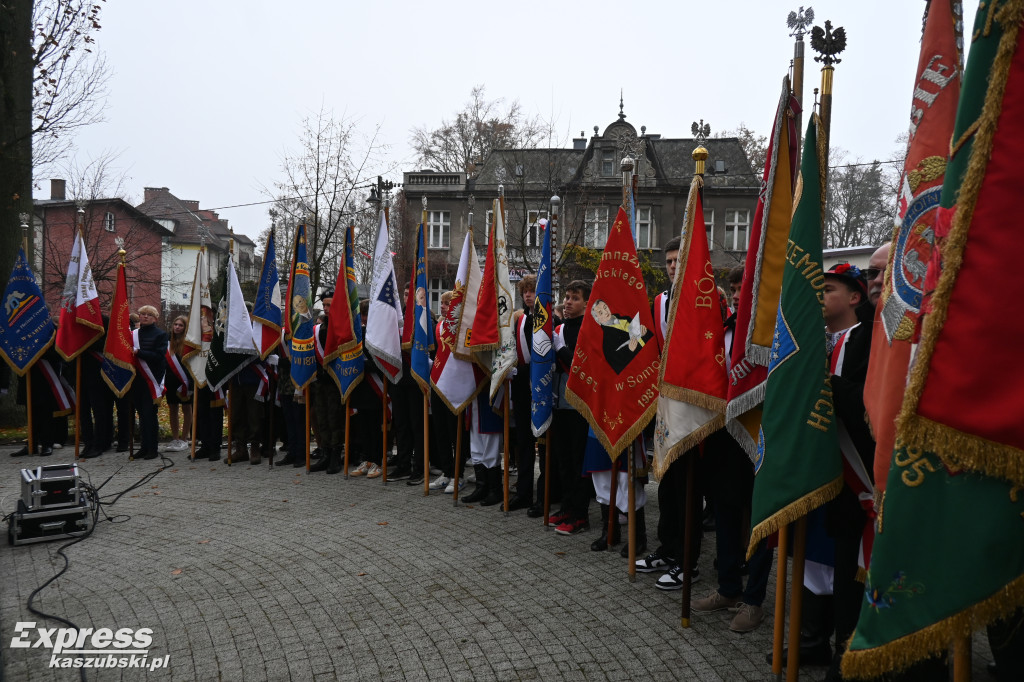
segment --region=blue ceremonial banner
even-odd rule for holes
[[[269,236],[262,270],[253,307],[252,318],[254,342],[260,353],[260,359],[265,359],[280,342],[282,322],[282,305],[276,258],[275,235],[273,229]]]
[[[434,323],[428,303],[427,272],[424,243],[424,226],[421,222],[418,232],[415,278],[415,299],[410,367],[413,377],[426,394],[430,391],[430,375],[432,364],[429,351],[434,347]]]
[[[544,226],[541,258],[537,277],[530,370],[532,394],[531,419],[531,426],[533,434],[538,437],[544,433],[551,424],[552,414],[556,393],[556,386],[554,380],[555,356],[552,344],[553,323],[551,318],[552,306],[551,238],[550,223]]]
[[[305,225],[299,225],[296,232],[291,264],[287,298],[285,302],[285,337],[288,344],[291,366],[291,378],[296,387],[301,391],[314,379],[318,365],[314,337],[315,320],[312,313],[312,295],[307,256]]]
[[[56,330],[42,296],[41,291],[29,266],[23,249],[20,249],[3,297],[3,314],[0,318],[0,353],[18,376],[23,376],[31,366],[53,343]]]

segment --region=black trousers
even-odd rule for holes
[[[671,558],[681,564],[684,558],[686,509],[687,499],[688,458],[699,456],[699,448],[693,448],[674,460],[659,483],[657,494],[660,514],[658,524],[659,555]],[[702,532],[699,510],[695,508],[694,513],[695,518],[691,538],[691,551],[692,565],[696,566],[700,551]],[[701,498],[699,478],[694,481],[694,503]],[[695,462],[694,472],[700,468]]]
[[[588,426],[584,417],[574,410],[554,410],[552,428],[555,433],[557,446],[553,451],[553,458],[558,457],[561,476],[562,492],[561,509],[575,518],[586,519],[588,512],[590,499],[593,494],[593,486],[589,477],[584,477],[582,472],[588,431]]]

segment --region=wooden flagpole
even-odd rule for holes
[[[457,414],[457,429],[455,460],[453,480],[453,506],[458,507],[459,484],[462,467],[461,452],[461,446],[463,434],[463,413]]]
[[[268,398],[269,408],[267,411],[269,421],[268,426],[267,445],[270,455],[269,469],[273,469],[274,465],[273,461],[277,454],[276,441],[274,430],[276,389],[274,377],[274,373],[268,368]]]
[[[510,516],[509,507],[509,501],[510,495],[509,491],[510,457],[509,441],[510,435],[509,423],[510,413],[510,396],[511,382],[507,381],[504,386],[503,409],[503,491],[503,503],[504,515],[506,518]]]
[[[549,520],[550,512],[550,490],[552,473],[551,462],[552,435],[550,426],[543,436],[545,444],[545,466],[544,507],[543,524],[546,530],[550,530]]]
[[[807,515],[800,517],[795,523],[793,533],[793,563],[790,596],[790,615],[788,656],[786,661],[788,682],[795,682],[799,679],[800,638],[802,607],[802,588],[804,575],[806,552]],[[785,557],[780,555],[779,564],[785,563]]]
[[[195,461],[196,457],[196,449],[198,426],[198,395],[200,388],[194,384],[193,386],[192,399],[192,415],[191,452],[190,457],[191,461]]]
[[[630,459],[627,465],[628,473],[628,517],[628,573],[630,582],[635,582],[636,576],[636,538],[637,526],[636,499],[636,464],[637,452],[641,445],[641,439],[634,440],[633,452],[629,453]]]
[[[430,447],[429,430],[429,407],[430,391],[428,387],[423,393],[423,496],[429,496],[429,475],[430,471],[429,460]],[[421,199],[423,208],[421,219],[421,225],[426,226],[428,219],[426,208],[428,201],[425,195]],[[429,312],[431,307],[429,290],[425,291],[428,322],[433,318]],[[424,252],[424,277],[429,289],[428,260]],[[410,340],[415,344],[415,329]],[[427,353],[429,358],[429,347],[423,351]]]
[[[230,408],[230,395],[231,390],[230,381],[226,387],[225,385],[225,410],[227,414],[227,423],[228,439],[227,446],[228,444],[226,462],[229,467],[232,465],[233,439],[233,428],[232,411]]]
[[[772,671],[780,682],[784,664],[783,657],[785,625],[785,610],[787,586],[787,556],[789,540],[789,525],[784,525],[779,529],[776,567],[777,575],[775,608],[773,632],[773,648]]]
[[[382,436],[382,473],[381,480],[386,487],[388,480],[387,462],[388,448],[387,417],[387,407],[388,379],[385,377],[382,378]]]
[[[604,529],[607,539],[606,550],[612,550],[613,530],[618,519],[617,504],[617,473],[618,475],[617,466],[618,457],[611,462],[611,482],[608,507],[609,509]],[[627,455],[631,448],[626,448]]]
[[[969,634],[955,637],[953,644],[953,678],[954,682],[967,682],[971,681],[972,665],[971,638]]]
[[[694,512],[695,502],[695,462],[697,455],[697,450],[693,449],[684,455],[687,459],[687,475],[685,505],[683,567],[683,580],[681,606],[681,625],[684,629],[690,627],[692,579],[692,567],[693,561],[692,543],[696,516]]]
[[[75,406],[75,459],[80,458],[81,421],[81,410],[80,406],[81,398],[81,383],[82,379],[81,372],[81,354],[76,359],[76,383]]]
[[[303,394],[305,418],[304,422],[305,426],[304,438],[305,448],[306,471],[309,473],[311,464],[310,461],[311,456],[310,449],[311,416],[310,411],[310,391],[308,385],[303,390]]]
[[[344,476],[347,481],[349,478],[349,467],[350,463],[349,459],[350,445],[350,419],[351,415],[350,404],[350,398],[347,396],[344,404],[345,422],[344,453]]]

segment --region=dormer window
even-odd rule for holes
[[[601,151],[601,177],[615,177],[616,173],[615,154],[615,149],[605,149]]]

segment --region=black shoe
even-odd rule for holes
[[[309,470],[312,474],[312,472],[317,472],[326,471],[329,467],[329,457],[320,457],[320,459],[311,465]]]
[[[44,446],[39,454],[41,455],[39,456],[48,456],[52,455],[53,451],[53,450],[52,446]]]
[[[214,451],[209,452],[207,457],[209,461],[214,462],[218,461],[221,459],[219,451],[214,450]]]
[[[305,462],[304,458],[296,456],[291,461],[293,468],[299,468],[305,466]]]
[[[16,451],[11,453],[10,456],[13,457],[25,457],[29,454],[27,445]]]
[[[504,499],[503,473],[500,467],[496,466],[491,468],[486,469],[487,482],[489,490],[487,496],[480,502],[481,506],[493,506],[502,503]]]
[[[539,518],[543,517],[544,513],[543,503],[537,503],[527,509],[527,516],[530,518]]]
[[[326,474],[331,475],[337,474],[343,472],[343,464],[342,459],[336,448],[328,453],[328,466],[326,470]]]
[[[424,476],[422,472],[415,472],[409,473],[403,476],[401,471],[393,477],[389,472],[388,476],[388,480],[397,480],[401,478],[407,477],[406,485],[411,486],[415,486],[422,485],[424,481]]]
[[[411,471],[409,467],[403,467],[397,464],[393,469],[390,461],[389,463],[388,468],[387,481],[394,481],[408,479],[411,477]],[[420,481],[422,483],[422,476]]]
[[[818,644],[806,647],[801,645],[799,653],[800,658],[799,663],[800,666],[827,666],[831,665],[833,657],[832,647],[826,642],[822,642]],[[769,652],[766,656],[766,660],[769,665],[773,663],[773,652]],[[788,662],[788,647],[783,652],[784,667]]]
[[[293,463],[293,461],[290,454],[286,453],[280,459],[274,462],[274,466],[282,466]]]
[[[156,451],[148,451],[150,452],[140,453],[135,459],[139,459],[150,460],[157,459],[159,455]]]
[[[319,460],[324,457],[322,449],[318,447],[312,451],[310,456],[311,460]]]
[[[122,445],[123,444],[118,444],[116,448],[116,453],[121,453],[128,452],[129,448],[130,447],[126,444]]]
[[[82,458],[90,459],[99,457],[105,454],[105,450],[94,449],[90,449],[82,454]]]
[[[513,511],[531,507],[531,500],[517,495],[510,498],[508,508],[506,511]]]

